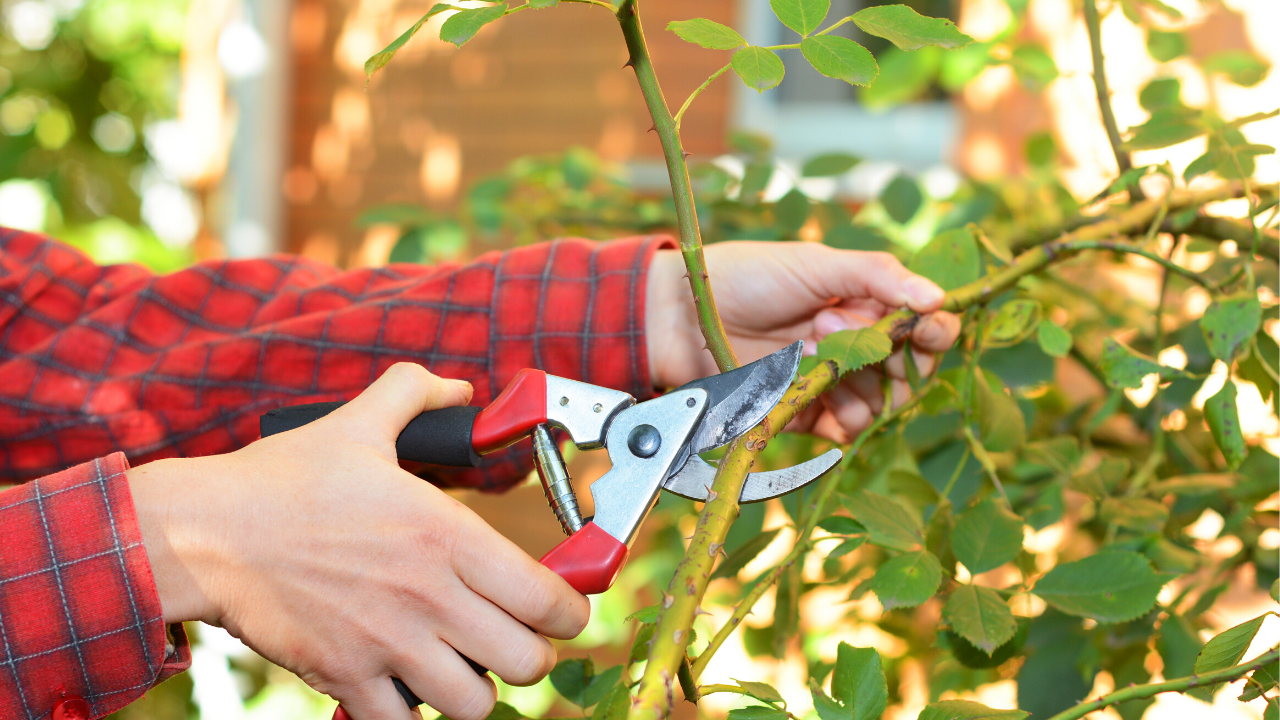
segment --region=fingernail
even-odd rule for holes
[[[910,305],[918,309],[923,308],[933,308],[941,304],[945,297],[944,291],[938,286],[922,276],[912,276],[904,281],[902,286],[904,291],[910,299]]]
[[[815,332],[820,338],[830,334],[844,330],[849,329],[849,326],[845,319],[839,313],[827,311],[819,313],[814,320],[814,324]]]

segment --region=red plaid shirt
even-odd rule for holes
[[[258,415],[280,405],[351,398],[397,361],[419,362],[438,375],[468,379],[475,387],[474,404],[485,405],[520,368],[530,367],[647,397],[651,394],[643,321],[646,272],[653,250],[670,239],[646,236],[604,244],[569,239],[483,255],[470,264],[430,267],[398,265],[342,272],[295,256],[208,262],[162,277],[135,265],[98,266],[77,251],[37,235],[0,229],[0,481],[38,480],[0,491],[0,720],[46,718],[61,695],[83,697],[96,718],[115,711],[190,663],[181,625],[166,630],[124,475],[131,462],[228,452],[258,439]],[[526,475],[532,465],[527,441],[488,458],[477,470],[442,470],[430,479],[443,485],[501,491]]]

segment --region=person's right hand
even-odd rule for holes
[[[398,467],[394,442],[403,427],[420,412],[469,402],[470,384],[438,378],[419,366],[403,363],[392,367],[361,395],[322,419],[223,456],[158,461],[129,470],[128,477],[166,622],[198,620],[223,627],[268,659],[295,672],[312,687],[339,700],[355,720],[417,717],[395,690],[390,678],[398,677],[424,701],[453,720],[482,720],[496,701],[493,681],[474,672],[459,654],[475,660],[512,685],[536,683],[552,669],[557,655],[546,637],[573,638],[585,627],[590,610],[586,599],[453,498]]]

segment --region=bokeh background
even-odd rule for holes
[[[417,0],[0,0],[0,225],[46,232],[84,249],[101,262],[141,262],[161,272],[206,259],[289,251],[346,267],[465,259],[493,249],[571,234],[601,239],[672,227],[665,170],[614,21],[598,8],[576,5],[519,14],[486,27],[462,50],[434,37],[447,13],[436,16],[384,71],[367,84],[362,64],[431,7]],[[1095,104],[1086,27],[1074,0],[913,0],[917,11],[952,18],[981,44],[967,53],[906,55],[862,36],[883,66],[882,80],[862,91],[815,75],[797,54],[780,89],[758,95],[727,74],[701,95],[684,120],[683,135],[704,198],[755,182],[762,202],[778,200],[795,187],[851,214],[884,215],[880,193],[895,177],[909,177],[923,197],[913,221],[886,228],[877,241],[909,249],[928,239],[943,219],[939,209],[968,179],[987,180],[1051,173],[1064,192],[1083,202],[1105,190],[1117,171]],[[1165,0],[1182,18],[1160,17],[1164,33],[1148,32],[1116,7],[1102,23],[1117,122],[1123,130],[1147,120],[1138,94],[1155,77],[1177,78],[1188,106],[1214,106],[1229,119],[1280,105],[1279,1],[1273,0]],[[167,682],[118,718],[328,718],[333,704],[217,629],[199,628],[193,672]],[[690,505],[665,499],[616,589],[595,601],[592,625],[561,654],[592,654],[600,668],[624,660],[631,640],[627,614],[652,602],[655,579],[669,576],[681,553]],[[675,105],[729,57],[685,43],[664,29],[668,21],[700,15],[734,27],[755,44],[789,42],[764,0],[644,0],[642,18],[668,101]],[[559,542],[559,531],[534,482],[502,496],[459,495],[535,557]],[[799,651],[777,661],[737,638],[719,654],[708,675],[769,678],[790,698],[805,701],[805,661]],[[872,624],[849,621],[849,605],[816,592],[806,599],[805,622],[826,639],[810,653],[832,653],[839,639],[901,656],[902,645]],[[1146,718],[1259,718],[1261,709],[1236,703],[1228,688],[1213,707],[1187,698],[1162,698]],[[1244,582],[1215,606],[1214,628],[1227,628],[1266,609],[1257,592]],[[531,714],[572,715],[545,682],[532,688],[502,688],[502,698]],[[1278,453],[1276,418],[1261,400],[1243,399],[1243,421],[1252,440]],[[800,179],[803,159],[828,150],[850,153],[864,160],[838,177]],[[1206,150],[1201,138],[1134,157],[1137,165],[1168,162],[1177,174]],[[775,226],[704,220],[709,237],[781,238]],[[750,508],[731,542],[787,521],[780,505]],[[901,701],[886,718],[914,718],[929,692],[905,673]],[[604,459],[570,452],[571,470],[581,491],[608,468]],[[1012,680],[980,686],[975,695],[992,705],[1013,707]],[[1280,145],[1280,118],[1244,128],[1251,143]],[[1054,524],[1028,539],[1028,547],[1049,554],[1063,541],[1063,528]],[[1280,181],[1280,163],[1273,154],[1257,158],[1257,181]],[[721,716],[731,705],[717,696],[678,714]],[[1203,551],[1228,555],[1233,548],[1215,546],[1214,519],[1205,519]],[[801,240],[823,240],[822,229],[810,222],[792,229]],[[833,0],[832,17],[861,9],[861,0]],[[1119,280],[1143,287],[1159,276],[1134,270]],[[879,605],[863,599],[855,614],[875,618]],[[1270,645],[1280,633],[1270,623],[1255,642]],[[1243,216],[1243,207],[1226,202],[1220,212]],[[766,552],[748,570],[778,560]],[[755,172],[764,156],[777,171]]]

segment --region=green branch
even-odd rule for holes
[[[732,67],[731,63],[728,63],[713,74],[690,94],[674,117],[675,128],[679,129],[684,114],[694,99],[714,81]]]
[[[1110,93],[1106,76],[1101,44],[1100,19],[1095,0],[1084,0],[1084,13],[1091,48],[1094,83],[1098,102],[1106,132],[1118,166],[1118,175],[1122,175],[1132,169],[1132,160],[1124,148],[1111,104]],[[1135,182],[1130,189],[1130,196],[1135,200],[1140,201],[1144,199],[1142,190]]]
[[[624,0],[617,10],[617,16],[629,53],[629,64],[633,69],[660,140],[668,171],[680,235],[680,248],[687,270],[700,328],[708,349],[722,372],[738,367],[739,363],[729,341],[717,309],[709,281],[685,153],[681,145],[677,124],[668,107],[658,82],[644,36],[638,12],[638,0]]]
[[[1049,720],[1078,720],[1093,712],[1103,708],[1134,700],[1145,699],[1164,692],[1184,692],[1197,687],[1210,686],[1223,682],[1234,681],[1260,667],[1280,660],[1280,651],[1274,648],[1268,652],[1251,661],[1203,675],[1194,675],[1165,682],[1131,686],[1103,696],[1093,701],[1081,704],[1052,716]]]

